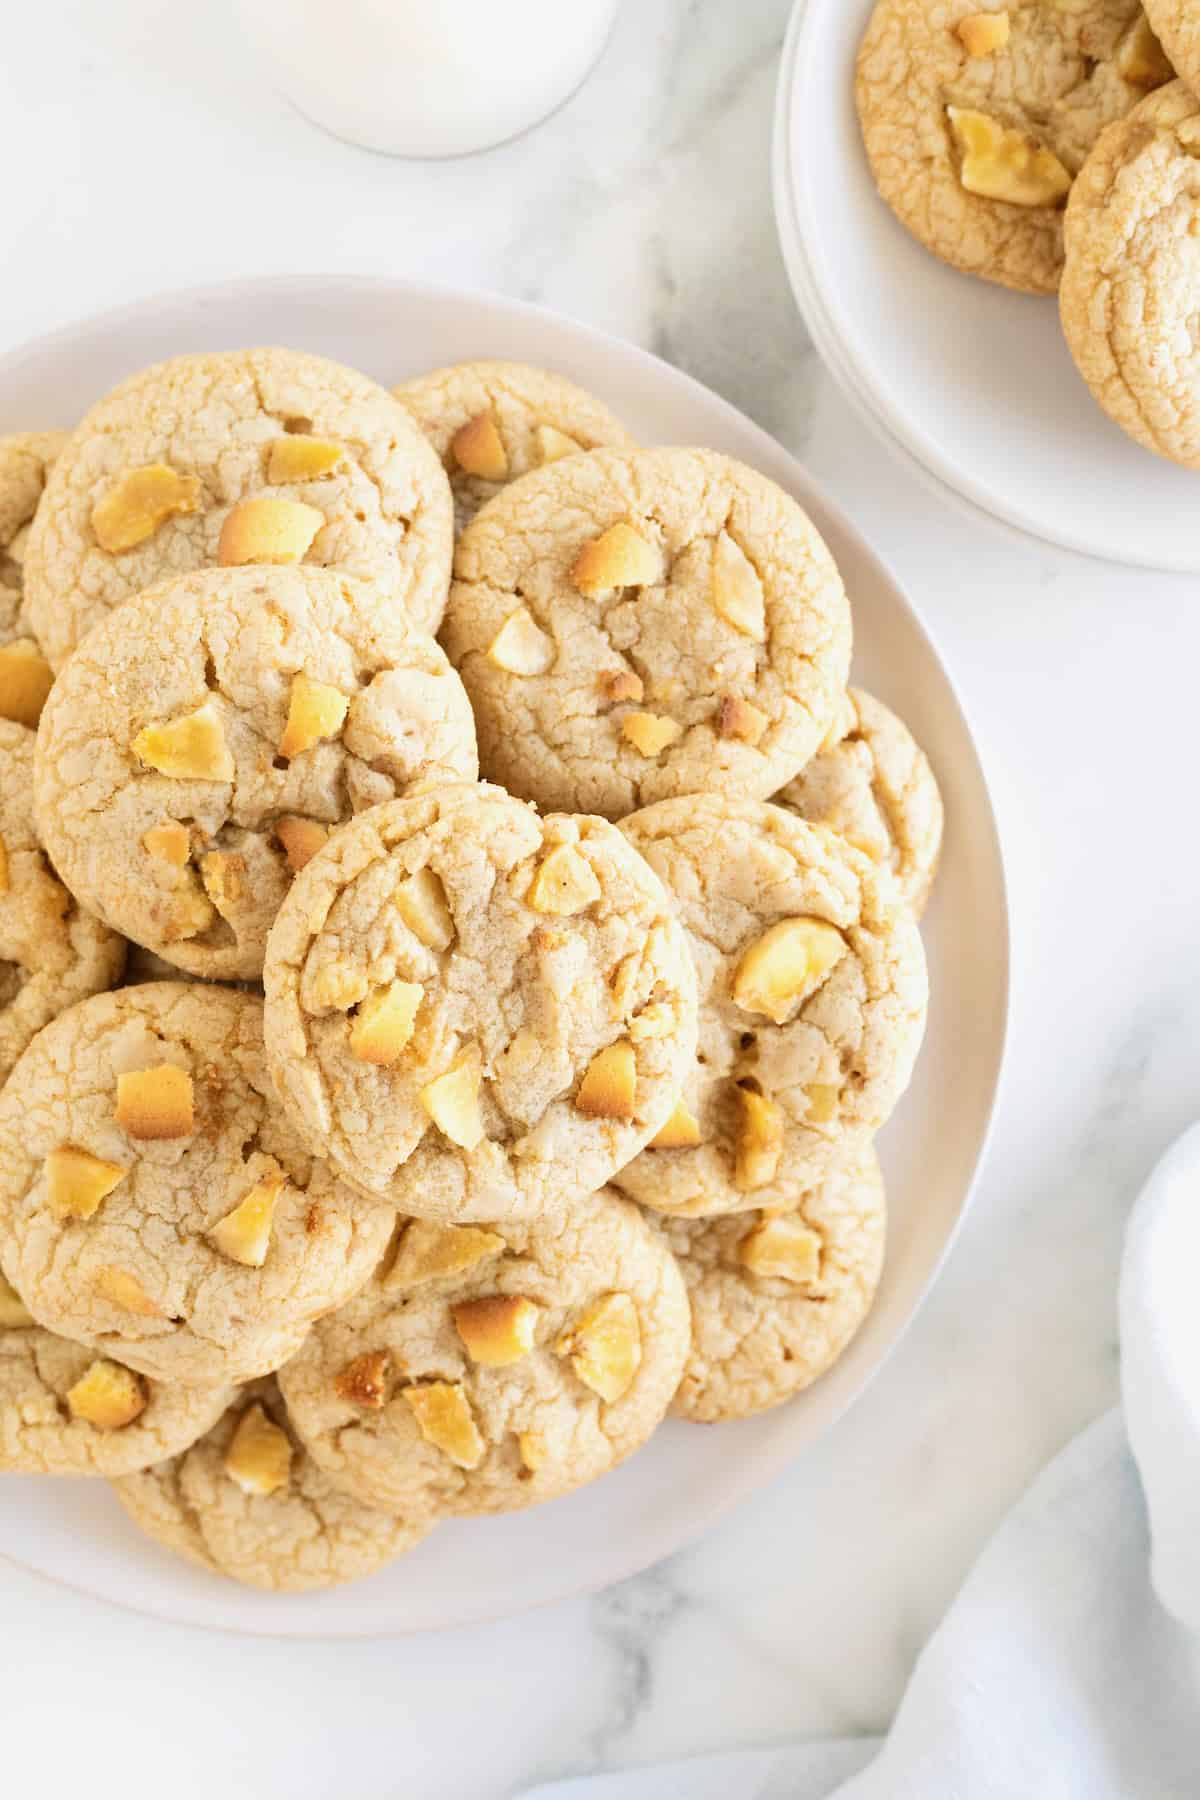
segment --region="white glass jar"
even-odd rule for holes
[[[603,48],[620,0],[239,0],[243,22],[282,90],[303,113],[340,138],[386,153],[418,157],[454,156],[498,144],[537,123],[566,99],[585,77]]]

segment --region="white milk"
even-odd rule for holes
[[[423,157],[452,156],[498,144],[538,122],[570,95],[600,55],[620,0],[240,0],[243,23],[270,65],[280,87],[301,111],[338,137],[387,153]]]

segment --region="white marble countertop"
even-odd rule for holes
[[[1200,1100],[1199,838],[1192,818],[1200,621],[1195,583],[1098,566],[969,522],[921,489],[865,431],[814,360],[784,281],[769,204],[768,149],[774,78],[789,0],[644,0],[629,6],[591,83],[546,127],[491,156],[437,166],[387,161],[332,142],[292,115],[242,53],[223,4],[187,7],[170,0],[43,0],[6,19],[1,86],[0,347],[107,303],[198,279],[295,269],[409,272],[539,300],[644,343],[718,389],[799,453],[845,504],[910,588],[960,681],[990,763],[1007,851],[1016,931],[1012,1053],[993,1151],[949,1268],[883,1375],[819,1448],[695,1547],[603,1596],[481,1629],[406,1641],[328,1644],[237,1640],[150,1624],[0,1566],[0,1717],[10,1791],[109,1793],[209,1800],[214,1792],[305,1800],[335,1793],[499,1800],[537,1776],[811,1734],[878,1730],[889,1718],[914,1659],[990,1529],[1042,1462],[1115,1397],[1114,1274],[1123,1219],[1141,1175]]]

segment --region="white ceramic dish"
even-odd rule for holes
[[[758,1419],[712,1429],[670,1421],[645,1450],[610,1477],[568,1498],[508,1519],[448,1524],[383,1575],[325,1594],[276,1598],[237,1588],[169,1557],[135,1532],[102,1482],[0,1478],[0,1551],[29,1569],[151,1615],[211,1627],[272,1634],[353,1636],[410,1631],[490,1618],[599,1587],[635,1572],[692,1538],[819,1438],[880,1366],[913,1316],[961,1220],[989,1127],[1001,1066],[1008,994],[1008,929],[1000,851],[987,788],[968,725],[934,647],[893,577],[801,467],[755,425],[692,380],[638,349],[529,306],[411,284],[332,277],[244,283],[159,297],[70,327],[0,358],[0,430],[70,423],[89,402],[134,368],[176,352],[274,342],[325,352],[392,382],[437,364],[486,354],[557,366],[605,398],[644,441],[701,443],[743,457],[783,484],[809,509],[837,557],[853,600],[858,642],[856,675],[902,711],[931,755],[946,797],[948,828],[943,864],[927,927],[933,997],[928,1037],[913,1088],[881,1141],[892,1220],[888,1262],[877,1305],[862,1333],[836,1368],[798,1401]]]
[[[860,136],[852,88],[856,50],[874,0],[799,0],[786,39],[777,94],[774,152],[775,211],[789,276],[816,347],[839,382],[870,423],[921,473],[969,507],[1057,545],[1138,567],[1200,573],[1200,536],[1195,523],[1200,477],[1141,450],[1101,413],[1075,369],[1060,330],[1055,300],[1021,295],[953,271],[925,250],[895,219],[875,191]]]

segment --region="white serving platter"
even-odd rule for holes
[[[890,1201],[890,1245],[879,1299],[864,1329],[836,1367],[797,1401],[756,1419],[712,1428],[669,1421],[642,1452],[593,1487],[524,1514],[444,1525],[411,1554],[372,1579],[325,1593],[276,1597],[240,1588],[171,1557],[136,1532],[103,1482],[0,1477],[0,1555],[56,1581],[160,1618],[214,1628],[286,1636],[362,1636],[409,1632],[493,1618],[593,1590],[634,1573],[689,1541],[817,1442],[879,1368],[920,1306],[962,1218],[988,1132],[1001,1069],[1008,998],[1008,922],[1000,849],[984,774],[962,707],[932,641],[895,579],[846,517],[777,443],[717,396],[650,354],[548,312],[491,296],[386,280],[301,277],[238,283],[160,296],[68,327],[0,357],[0,431],[68,424],[116,381],[146,363],[183,351],[279,343],[333,355],[390,383],[436,365],[484,355],[525,360],[561,370],[604,398],[644,442],[702,444],[739,456],[780,482],[811,512],[839,562],[853,604],[856,632],[855,677],[903,713],[931,757],[947,802],[947,836],[938,885],[925,927],[933,996],[926,1042],[913,1087],[880,1141]]]

